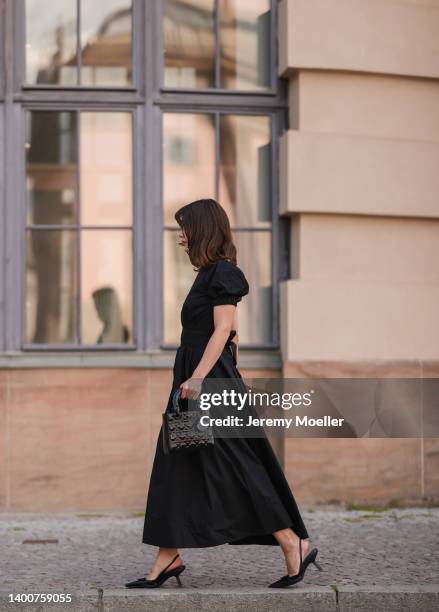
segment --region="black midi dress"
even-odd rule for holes
[[[169,548],[197,548],[228,544],[278,544],[272,532],[291,527],[302,540],[309,537],[297,505],[268,438],[216,438],[214,444],[194,453],[187,454],[179,452],[165,454],[160,429],[148,492],[142,543]],[[221,260],[200,269],[182,307],[181,314],[182,332],[180,345],[177,351],[173,371],[173,382],[166,409],[170,410],[173,391],[191,377],[201,358],[207,343],[214,330],[213,307],[220,304],[237,304],[249,291],[247,280],[239,267],[227,260]],[[218,378],[242,378],[236,366],[236,354],[232,331],[218,360],[207,376]]]

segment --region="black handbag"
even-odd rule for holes
[[[209,411],[202,411],[199,407],[199,402],[195,400],[196,409],[182,410],[179,403],[182,389],[178,388],[173,394],[172,399],[172,409],[163,414],[163,425],[162,429],[163,437],[163,447],[166,454],[177,451],[196,451],[214,444],[214,439],[212,427],[208,425],[205,426],[200,423],[201,416],[209,416]]]

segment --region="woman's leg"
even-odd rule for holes
[[[170,565],[171,561],[178,555],[178,550],[174,548],[159,548],[155,562],[148,575],[147,574],[147,579],[151,580],[156,578],[165,567],[169,565],[167,571],[178,567],[183,564],[183,562],[180,556]]]
[[[300,539],[291,528],[287,528],[273,533],[274,537],[277,539],[285,557],[288,575],[292,576],[298,574],[300,567],[300,558],[299,543]],[[302,559],[304,559],[307,553],[309,546],[309,542],[306,540],[302,540]]]

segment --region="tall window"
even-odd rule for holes
[[[77,111],[34,111],[27,111],[27,242],[26,265],[26,342],[30,344],[114,345],[133,342],[132,306],[132,223],[132,166],[131,117],[130,113]]]
[[[164,138],[164,256],[165,343],[177,343],[179,338],[179,309],[193,278],[192,266],[188,265],[187,256],[177,243],[177,226],[173,216],[180,204],[204,197],[215,197],[225,209],[231,222],[233,236],[238,252],[238,264],[244,271],[251,285],[251,294],[240,306],[240,341],[244,344],[269,344],[272,340],[272,258],[271,221],[272,217],[271,198],[271,117],[258,115],[219,113],[168,113],[163,114]]]
[[[0,221],[7,220],[2,234],[4,258],[0,258],[0,351],[142,351],[173,348],[179,341],[181,304],[195,275],[185,253],[177,247],[175,213],[181,205],[202,197],[215,197],[228,212],[238,253],[238,263],[250,282],[251,292],[239,307],[241,346],[249,348],[278,346],[277,297],[279,228],[277,212],[277,141],[287,106],[286,91],[276,76],[276,0],[58,0],[49,4],[46,0],[0,0],[0,78],[0,134],[5,147],[0,150]],[[7,27],[13,32],[2,36]]]
[[[90,349],[133,348],[137,346],[137,333],[135,317],[135,222],[133,136],[136,106],[132,104],[133,89],[137,83],[133,68],[133,5],[139,10],[140,0],[58,0],[48,8],[46,0],[24,0],[25,13],[19,15],[25,37],[25,46],[19,81],[24,87],[25,156],[26,188],[24,201],[25,241],[21,348]],[[108,99],[119,92],[117,100]]]
[[[266,111],[267,94],[276,88],[272,29],[273,23],[272,3],[268,0],[165,0],[163,18],[164,62],[163,89],[173,91],[174,109],[164,108],[162,117],[163,157],[164,288],[163,342],[165,346],[178,344],[180,331],[179,308],[194,278],[194,273],[177,241],[177,226],[173,216],[179,206],[199,198],[212,197],[218,200],[228,213],[238,254],[238,263],[249,280],[251,292],[238,309],[241,346],[268,346],[276,344],[276,305],[273,290],[273,277],[276,273],[273,255],[273,213],[275,202],[274,176],[272,170],[273,155],[274,113]],[[206,93],[211,91],[210,108],[206,110]],[[230,98],[239,91],[240,98]]]

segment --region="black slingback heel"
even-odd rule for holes
[[[316,560],[316,558],[318,551],[317,547],[310,551],[302,562],[302,557],[301,538],[299,541],[300,561],[299,572],[295,575],[291,576],[287,574],[281,578],[277,581],[269,585],[269,588],[286,588],[302,580],[304,577],[305,572],[309,564],[312,563],[322,572],[322,568]]]
[[[179,586],[179,587],[183,587],[182,583],[180,579],[180,574],[185,570],[185,565],[181,565],[171,570],[167,571],[168,569],[175,561],[179,557],[178,553],[174,558],[160,573],[156,578],[149,580],[147,578],[143,577],[131,582],[124,584],[128,588],[156,588],[161,587],[163,583],[171,577],[175,577]]]

